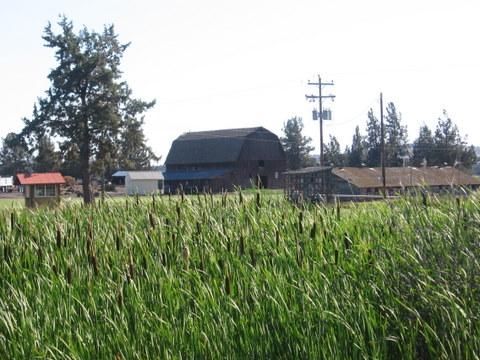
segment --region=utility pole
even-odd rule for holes
[[[385,165],[385,149],[384,132],[384,128],[383,107],[383,95],[384,94],[380,93],[380,113],[381,135],[381,161],[382,183],[382,189],[383,197],[386,198],[386,184]]]
[[[319,105],[319,109],[318,116],[320,124],[320,166],[324,166],[323,141],[323,114],[322,99],[334,99],[336,95],[322,95],[322,86],[332,86],[335,84],[332,82],[322,83],[320,75],[318,75],[318,82],[308,82],[308,85],[318,86],[318,95],[305,95],[307,100],[312,102],[318,99]]]

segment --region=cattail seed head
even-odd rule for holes
[[[187,245],[184,245],[182,253],[184,262],[184,266],[187,271],[189,267],[190,251]]]

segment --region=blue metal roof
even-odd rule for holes
[[[129,171],[124,171],[120,170],[116,172],[111,176],[114,177],[126,177],[126,176],[128,172]]]
[[[211,170],[189,171],[168,171],[164,173],[164,179],[167,181],[172,181],[193,180],[199,180],[210,179],[222,176],[230,170],[228,169],[213,169]]]

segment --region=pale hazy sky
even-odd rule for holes
[[[385,102],[394,101],[408,127],[411,142],[416,137],[421,124],[434,125],[445,108],[470,143],[480,145],[479,105],[480,63],[480,3],[476,0],[412,0],[394,1],[384,0],[344,1],[303,0],[289,1],[273,0],[133,1],[119,0],[73,1],[69,0],[11,1],[1,0],[0,15],[0,137],[22,128],[21,117],[30,116],[34,102],[49,86],[46,76],[54,65],[53,50],[43,47],[42,32],[48,21],[55,23],[61,13],[72,19],[77,29],[84,25],[99,32],[103,25],[113,23],[122,42],[132,42],[123,59],[124,76],[138,98],[157,100],[157,106],[146,114],[146,134],[153,149],[165,159],[172,141],[183,132],[225,128],[263,126],[280,135],[283,123],[292,116],[303,116],[306,135],[311,136],[318,149],[318,123],[311,120],[312,104],[307,102],[304,95],[317,91],[306,84],[320,73],[325,81],[334,80],[335,86],[324,89],[337,95],[335,103],[325,104],[333,110],[333,120],[325,125],[325,142],[330,134],[337,136],[343,147],[350,143],[355,125],[365,128],[367,111],[372,106],[377,113],[379,92],[383,91]]]

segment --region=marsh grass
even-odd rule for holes
[[[480,203],[478,195],[460,199],[410,197],[390,202],[353,205],[295,207],[278,196],[258,196],[254,194],[232,194],[219,197],[203,196],[131,198],[124,201],[107,201],[88,207],[69,203],[55,210],[0,209],[0,358],[117,359],[174,358],[368,358],[477,359],[480,352]]]

